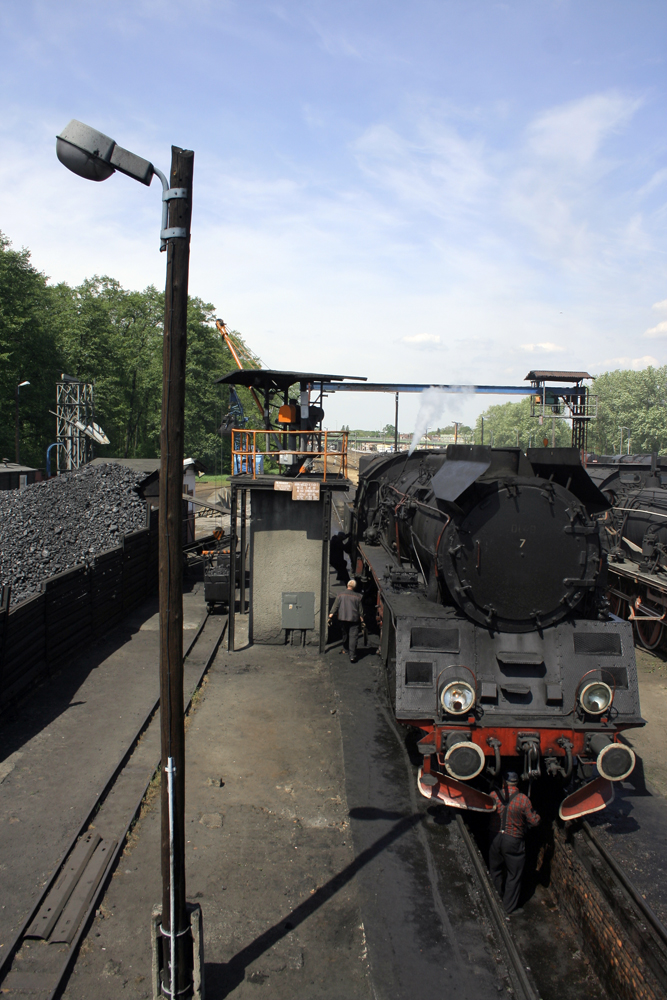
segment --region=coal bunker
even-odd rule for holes
[[[11,605],[15,604],[39,592],[42,581],[75,565],[90,564],[99,553],[117,546],[123,535],[144,527],[146,522],[145,502],[136,491],[146,475],[116,464],[106,464],[86,467],[19,490],[0,491],[0,584],[11,586]]]

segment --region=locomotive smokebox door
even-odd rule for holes
[[[315,628],[315,592],[282,592],[282,629],[309,630]]]

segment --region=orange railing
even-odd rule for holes
[[[327,468],[335,461],[335,474],[347,478],[348,431],[293,431],[232,429],[232,474],[252,474],[253,480],[257,477],[259,465],[261,476],[264,459],[269,458],[284,466],[298,466],[300,472],[308,460],[323,460],[323,481],[327,481]]]

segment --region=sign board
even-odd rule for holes
[[[280,491],[291,492],[293,487],[293,483],[288,481],[274,481],[274,491]]]
[[[296,481],[292,483],[292,500],[314,500],[316,501],[320,499],[320,482]]]

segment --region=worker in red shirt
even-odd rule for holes
[[[498,892],[502,899],[505,911],[508,915],[523,913],[523,909],[518,906],[523,872],[525,864],[525,835],[528,827],[538,827],[540,818],[533,808],[527,796],[518,790],[518,776],[516,772],[508,772],[505,777],[505,784],[502,792],[492,791],[491,796],[496,804],[496,812],[491,815],[491,841],[489,857],[489,867],[491,876]],[[505,883],[503,892],[503,875],[505,875]]]

